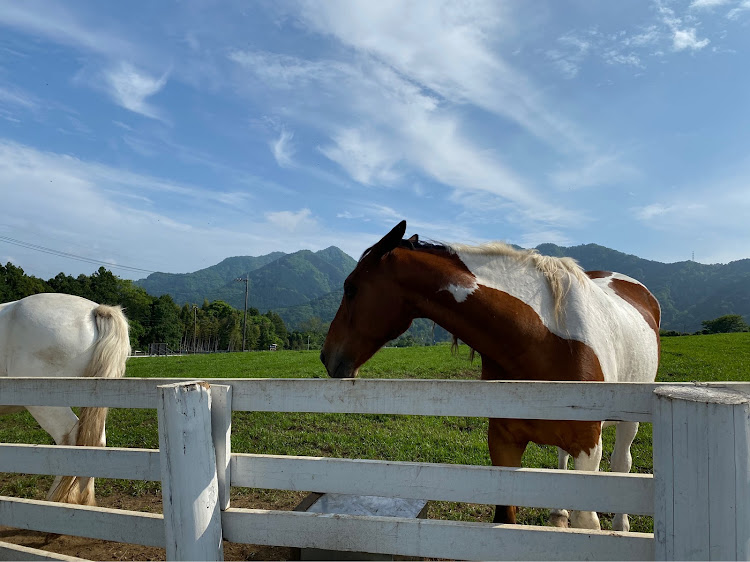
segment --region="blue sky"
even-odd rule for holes
[[[21,243],[147,271],[187,272],[210,266],[229,256],[338,247],[355,257],[403,218],[409,233],[440,241],[474,243],[500,239],[527,247],[546,242],[568,245],[595,243],[653,260],[724,262],[750,257],[750,0],[640,1],[618,2],[426,1],[224,2],[187,0],[178,2],[1,2],[0,13],[0,263],[10,261],[39,277],[93,272],[97,265],[21,247]],[[121,277],[141,278],[146,272],[112,268]]]

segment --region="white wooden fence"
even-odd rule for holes
[[[162,481],[164,515],[152,514],[0,497],[0,525],[166,548],[168,559],[222,559],[222,538],[231,542],[461,559],[750,559],[750,383],[723,383],[700,385],[395,380],[211,379],[209,384],[168,379],[24,379],[0,379],[0,401],[5,405],[68,405],[158,409],[161,450],[66,447],[0,444],[0,472],[59,474]],[[230,453],[229,444],[232,411],[363,413],[588,420],[628,420],[654,423],[654,475],[580,472]],[[653,515],[656,535],[446,521],[352,516],[231,508],[228,498],[229,485],[251,487],[601,511]]]

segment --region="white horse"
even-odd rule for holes
[[[77,296],[53,293],[43,293],[0,305],[0,377],[85,377],[118,378],[124,375],[125,363],[130,351],[127,321],[121,307],[101,305]],[[106,446],[105,427],[107,408],[82,407],[80,420],[69,407],[26,406],[26,408],[58,445]],[[58,476],[53,483],[47,499],[69,503],[95,505],[93,478]],[[0,414],[23,410],[23,406],[0,406]]]

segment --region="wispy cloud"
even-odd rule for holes
[[[38,107],[38,104],[34,96],[16,87],[0,86],[0,104],[17,106],[28,109],[34,109]]]
[[[357,129],[341,129],[333,135],[332,144],[325,146],[320,149],[325,156],[342,167],[355,181],[367,185],[392,185],[399,177],[394,168],[398,160],[399,156],[392,145],[372,132],[364,133]]]
[[[293,166],[294,162],[293,163],[294,148],[292,144],[292,140],[294,136],[292,132],[282,129],[279,138],[269,144],[278,165],[283,168],[288,168]]]
[[[314,230],[317,226],[317,221],[313,216],[311,210],[307,208],[303,208],[298,211],[288,211],[268,212],[265,216],[269,223],[286,231],[293,232],[298,232],[302,230]]]
[[[695,0],[690,4],[690,8],[699,9],[709,9],[725,5],[731,3],[732,0]]]
[[[114,68],[110,69],[104,73],[104,82],[108,92],[116,103],[124,108],[147,117],[163,120],[162,112],[151,104],[147,100],[162,90],[166,84],[168,73],[164,73],[161,77],[156,78],[126,62],[122,62]]]
[[[556,147],[563,143],[570,147],[583,145],[582,136],[575,125],[555,111],[538,86],[526,75],[515,68],[491,46],[495,38],[513,30],[514,23],[503,4],[495,2],[472,2],[459,5],[442,1],[404,4],[392,1],[352,3],[340,0],[322,3],[301,1],[295,15],[310,29],[320,34],[332,36],[362,55],[385,63],[408,81],[436,94],[440,98],[456,104],[469,103],[520,126],[535,136]]]
[[[123,38],[112,29],[103,29],[97,25],[86,25],[68,11],[66,5],[50,3],[2,2],[0,6],[0,24],[22,30],[48,39],[48,40],[104,55],[123,57],[135,52],[136,48],[133,44]]]
[[[495,153],[489,152],[461,132],[461,121],[452,113],[453,105],[442,100],[402,74],[370,57],[356,59],[356,65],[337,61],[309,61],[283,56],[283,67],[269,71],[264,63],[275,60],[267,55],[243,57],[235,55],[236,60],[257,79],[280,94],[290,89],[297,95],[284,98],[285,111],[307,121],[308,115],[304,100],[312,96],[312,87],[316,92],[325,91],[330,111],[338,120],[314,122],[331,140],[319,147],[321,154],[341,167],[354,181],[367,186],[400,186],[405,174],[412,172],[423,174],[449,188],[444,195],[455,194],[451,199],[463,204],[465,194],[483,192],[505,200],[537,220],[565,220],[566,210],[559,206],[553,207],[547,203]],[[355,122],[357,127],[336,125],[342,122]]]
[[[633,179],[639,174],[633,167],[623,162],[622,156],[615,154],[597,156],[592,159],[576,162],[572,167],[554,172],[550,176],[554,185],[560,189],[571,190],[594,187],[600,187]]]
[[[727,13],[727,18],[731,20],[737,20],[744,13],[750,11],[750,0],[743,0],[739,5],[732,9]]]

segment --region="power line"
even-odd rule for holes
[[[154,273],[154,270],[148,270],[131,266],[116,264],[112,263],[85,257],[26,242],[16,239],[4,236],[0,236],[0,241],[13,245],[47,254],[83,262],[96,265],[105,265],[109,267],[135,272],[150,273]]]

